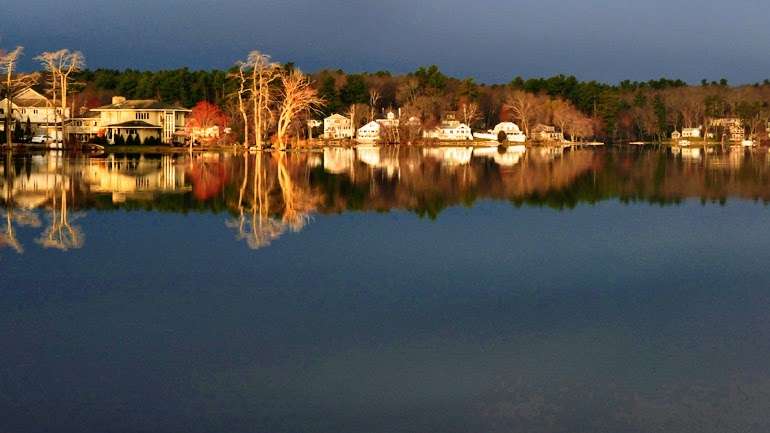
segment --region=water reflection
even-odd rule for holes
[[[225,224],[235,232],[235,238],[254,249],[266,247],[285,233],[302,231],[315,214],[329,214],[353,211],[377,211],[404,210],[435,219],[447,206],[470,205],[480,199],[503,200],[518,206],[548,206],[559,209],[611,199],[673,205],[689,198],[721,203],[730,198],[770,201],[770,154],[763,150],[738,148],[704,150],[700,148],[645,149],[627,148],[565,151],[553,148],[495,147],[436,147],[430,148],[362,145],[351,148],[331,147],[320,150],[291,152],[130,155],[69,156],[58,152],[4,156],[1,177],[3,230],[0,245],[21,253],[25,247],[16,234],[21,227],[39,230],[35,240],[41,247],[68,250],[83,247],[86,236],[82,225],[75,224],[91,211],[114,209],[230,213]]]

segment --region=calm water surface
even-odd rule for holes
[[[0,432],[765,432],[770,430],[770,161],[766,150],[716,152],[616,148],[556,153],[529,149],[525,154],[494,149],[363,147],[283,154],[109,155],[16,154],[3,158],[0,180]]]

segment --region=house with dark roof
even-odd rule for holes
[[[171,104],[167,104],[156,100],[129,100],[120,96],[114,96],[111,104],[90,110],[99,114],[99,128],[103,130],[108,143],[113,145],[119,135],[124,141],[131,137],[136,137],[142,144],[149,138],[157,139],[163,143],[169,144],[182,140],[190,109]]]

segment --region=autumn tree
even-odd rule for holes
[[[282,71],[280,74],[280,80],[281,88],[278,108],[277,139],[282,150],[286,145],[285,140],[288,129],[294,119],[302,113],[316,110],[323,104],[323,100],[318,96],[317,92],[311,85],[309,80],[300,70],[295,68],[289,71]]]
[[[525,135],[530,136],[530,122],[534,117],[539,106],[539,99],[535,94],[520,90],[515,90],[507,97],[505,104],[506,108],[508,108],[515,119],[520,122],[520,123]]]
[[[227,123],[227,118],[222,112],[219,107],[207,101],[199,101],[192,109],[189,121],[187,125],[188,132],[190,133],[190,147],[197,137],[198,131],[207,129],[216,126],[221,129],[224,128]]]

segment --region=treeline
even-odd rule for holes
[[[435,65],[404,74],[398,75],[385,71],[370,73],[347,73],[341,70],[323,70],[310,75],[313,86],[325,102],[317,118],[337,112],[356,118],[357,127],[389,110],[402,110],[402,116],[417,117],[425,128],[434,125],[451,113],[475,129],[490,129],[498,122],[511,120],[533,126],[538,123],[553,125],[567,136],[577,134],[612,141],[643,139],[661,140],[684,127],[708,126],[713,119],[721,117],[741,118],[747,137],[761,135],[770,116],[770,82],[730,88],[726,80],[703,81],[698,85],[689,85],[683,81],[664,78],[642,82],[628,80],[615,84],[578,80],[575,76],[559,75],[548,78],[515,78],[507,84],[482,84],[471,78],[460,79],[445,75]],[[231,115],[236,132],[241,121],[235,108],[238,83],[231,76],[238,69],[198,71],[183,69],[150,71],[100,69],[80,71],[75,80],[81,83],[80,104],[86,107],[108,102],[110,96],[117,94],[136,99],[154,98],[190,107],[200,100],[212,101]],[[518,108],[516,101],[532,105]],[[533,96],[525,102],[521,93]],[[717,140],[722,131],[715,130]]]
[[[80,85],[80,97],[84,105],[91,105],[108,102],[111,96],[116,95],[124,96],[130,99],[158,99],[165,102],[176,103],[191,107],[200,101],[210,101],[222,106],[225,102],[226,96],[234,90],[234,85],[228,81],[226,70],[192,71],[187,68],[182,69],[151,71],[100,69],[79,71],[75,77],[75,81]]]

